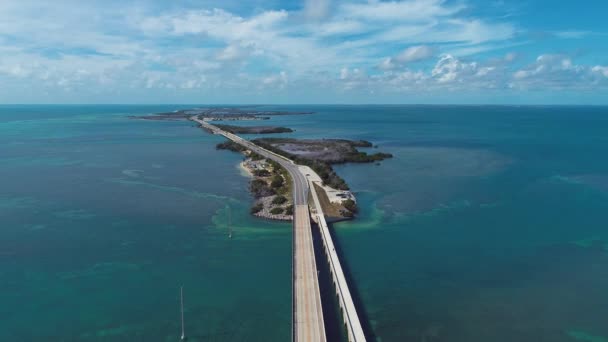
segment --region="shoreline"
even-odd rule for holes
[[[291,179],[284,169],[279,165],[235,143],[228,142],[217,144],[217,149],[227,149],[245,156],[244,160],[239,162],[237,166],[242,176],[250,179],[249,186],[250,194],[255,198],[250,213],[254,216],[268,219],[286,221],[293,220],[293,202],[291,190]],[[307,165],[299,165],[300,171],[310,177],[311,182],[319,187],[319,195],[324,213],[330,222],[354,219],[357,213],[355,196],[350,190],[338,189],[325,184],[317,172]],[[281,178],[278,186],[274,186],[272,181],[277,177]],[[278,197],[277,201],[273,200]]]
[[[306,176],[311,183],[319,185],[321,206],[326,217],[332,221],[354,219],[358,212],[356,198],[344,180],[336,174],[331,165],[350,162],[359,163],[370,163],[375,162],[378,166],[380,161],[394,156],[387,153],[379,153],[369,154],[359,151],[357,147],[374,147],[371,142],[363,140],[330,139],[300,140],[289,138],[261,138],[250,142],[265,151],[289,160],[299,168],[299,173]],[[293,203],[291,178],[287,171],[278,163],[255,152],[256,148],[248,148],[248,144],[241,143],[242,137],[234,137],[234,133],[223,133],[223,130],[205,122],[210,120],[194,115],[189,119],[199,123],[198,127],[210,133],[225,135],[229,140],[216,145],[216,149],[225,149],[245,155],[245,160],[240,162],[238,166],[243,176],[250,178],[249,189],[255,200],[250,212],[251,215],[276,220],[293,220],[294,207]]]
[[[281,167],[264,159],[258,159],[249,152],[243,150],[242,153],[246,158],[239,163],[238,167],[241,171],[241,175],[250,179],[249,186],[249,192],[255,198],[254,203],[251,209],[251,214],[256,217],[265,219],[281,221],[293,221],[293,204],[290,181],[291,181],[285,170]],[[273,183],[277,176],[281,179],[283,185],[277,188],[273,187]],[[260,183],[262,188],[267,188],[260,191]],[[254,184],[258,191],[254,190]]]
[[[250,169],[246,167],[245,162],[246,164],[246,160],[242,160],[238,165],[237,168],[241,171],[241,175],[245,176],[245,177],[253,179],[255,177],[253,173]]]

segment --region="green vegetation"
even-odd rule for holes
[[[352,213],[354,214],[358,212],[358,208],[357,207],[356,202],[351,199],[348,199],[344,201],[343,200],[342,204],[344,207]]]
[[[392,158],[393,156],[392,154],[384,153],[375,153],[370,155],[364,152],[355,152],[357,153],[352,153],[344,157],[344,161],[340,161],[335,163],[344,163],[348,162],[361,163],[370,163],[384,160],[385,159]]]
[[[285,127],[265,126],[239,126],[220,124],[215,124],[215,126],[225,131],[235,134],[260,134],[283,133],[290,133],[294,131],[289,128]]]
[[[281,205],[287,202],[288,200],[285,196],[281,195],[278,195],[273,199],[272,204],[279,205]]]
[[[347,210],[343,210],[341,213],[342,216],[346,218],[352,218],[356,215],[352,212]]]
[[[267,164],[270,165],[273,170],[274,173],[278,173],[281,168],[280,164],[275,161],[271,159],[266,159]]]
[[[259,212],[263,209],[263,204],[261,203],[257,203],[250,209],[250,213],[253,214],[255,214]]]
[[[344,179],[337,175],[333,169],[330,164],[324,162],[302,158],[298,158],[296,163],[300,163],[308,166],[320,176],[323,181],[323,184],[339,190],[349,190],[349,187],[346,183]]]
[[[285,215],[293,215],[293,209],[294,209],[293,205],[290,205],[285,208]]]
[[[273,195],[277,192],[268,186],[268,184],[263,180],[259,179],[255,179],[251,181],[250,185],[250,189],[252,193],[255,198],[259,198]]]
[[[292,192],[292,184],[291,177],[288,172],[284,168],[280,167],[278,170],[279,174],[281,175],[284,180],[283,185],[281,188],[277,189],[277,193],[285,196],[290,197]]]
[[[264,157],[263,156],[259,154],[254,152],[250,152],[249,157],[250,158],[254,161],[258,161],[264,159]]]
[[[290,138],[265,138],[252,140],[252,142],[269,150],[293,160],[306,159],[316,160],[332,164],[338,164],[350,162],[359,163],[369,163],[379,161],[393,157],[391,153],[379,153],[369,154],[357,150],[358,147],[369,148],[373,146],[371,142],[363,140],[325,139],[317,140],[301,140]],[[314,155],[314,157],[310,157],[295,155],[276,147],[280,144],[285,144],[296,145],[307,154]]]
[[[230,140],[223,142],[216,145],[216,149],[221,150],[219,149],[229,150],[235,152],[243,152],[247,149],[241,145],[234,142]]]
[[[284,209],[280,207],[276,207],[270,210],[270,212],[271,214],[275,215],[279,215],[283,213],[284,211]]]
[[[294,139],[280,138],[264,138],[251,141],[259,146],[293,160],[295,163],[310,166],[322,179],[324,184],[336,189],[343,190],[349,190],[348,186],[344,180],[336,174],[331,165],[350,162],[361,163],[371,163],[394,157],[390,154],[386,153],[380,153],[368,154],[357,150],[356,147],[373,147],[372,143],[362,140],[355,141],[343,140],[319,140],[303,141]],[[275,146],[277,144],[296,144],[308,148],[313,152],[316,152],[320,149],[333,148],[336,150],[319,158],[302,156],[289,153]]]
[[[277,189],[282,187],[284,183],[284,180],[282,176],[277,174],[275,174],[272,178],[271,183],[272,184],[270,184],[273,189]]]
[[[324,184],[336,189],[343,190],[349,190],[348,186],[344,180],[336,174],[332,167],[327,163],[320,161],[300,157],[287,153],[271,144],[259,139],[252,140],[252,142],[263,148],[264,148],[288,158],[299,164],[305,165],[311,167],[322,179]],[[277,163],[271,160],[267,160],[271,165],[275,164],[280,167]]]
[[[267,170],[263,169],[261,170],[255,170],[253,171],[253,175],[257,177],[267,177],[271,176],[271,173]]]

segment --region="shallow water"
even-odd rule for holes
[[[334,224],[334,231],[370,334],[378,341],[601,341],[608,338],[608,236],[605,215],[608,210],[608,194],[604,183],[608,176],[608,107],[299,106],[267,108],[316,111],[316,115],[275,117],[269,123],[295,128],[294,137],[368,139],[396,157],[380,164],[342,165],[335,168],[357,193],[362,213],[356,221]],[[264,221],[248,216],[247,180],[236,166],[242,157],[213,147],[221,138],[204,133],[186,122],[151,122],[130,119],[126,116],[180,109],[175,106],[0,106],[0,211],[0,340],[36,341],[41,340],[176,340],[179,334],[179,285],[185,286],[187,332],[192,340],[229,341],[282,341],[289,340],[291,312],[291,225]],[[227,210],[231,211],[234,239],[227,239]]]

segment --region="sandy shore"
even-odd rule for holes
[[[242,161],[239,165],[238,167],[241,172],[241,176],[242,175],[246,177],[253,178],[254,176],[250,169],[245,166],[245,161]]]

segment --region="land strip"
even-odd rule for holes
[[[131,118],[149,120],[187,120],[194,116],[209,121],[230,121],[253,120],[268,120],[271,116],[294,115],[302,115],[311,114],[314,112],[284,111],[260,110],[256,110],[244,108],[230,107],[207,107],[203,108],[198,108],[179,110],[171,112],[159,113],[150,115],[136,116],[130,116]]]
[[[225,131],[235,134],[262,134],[285,133],[290,133],[294,131],[289,128],[285,127],[269,126],[240,126],[220,124],[215,124],[215,126]]]

